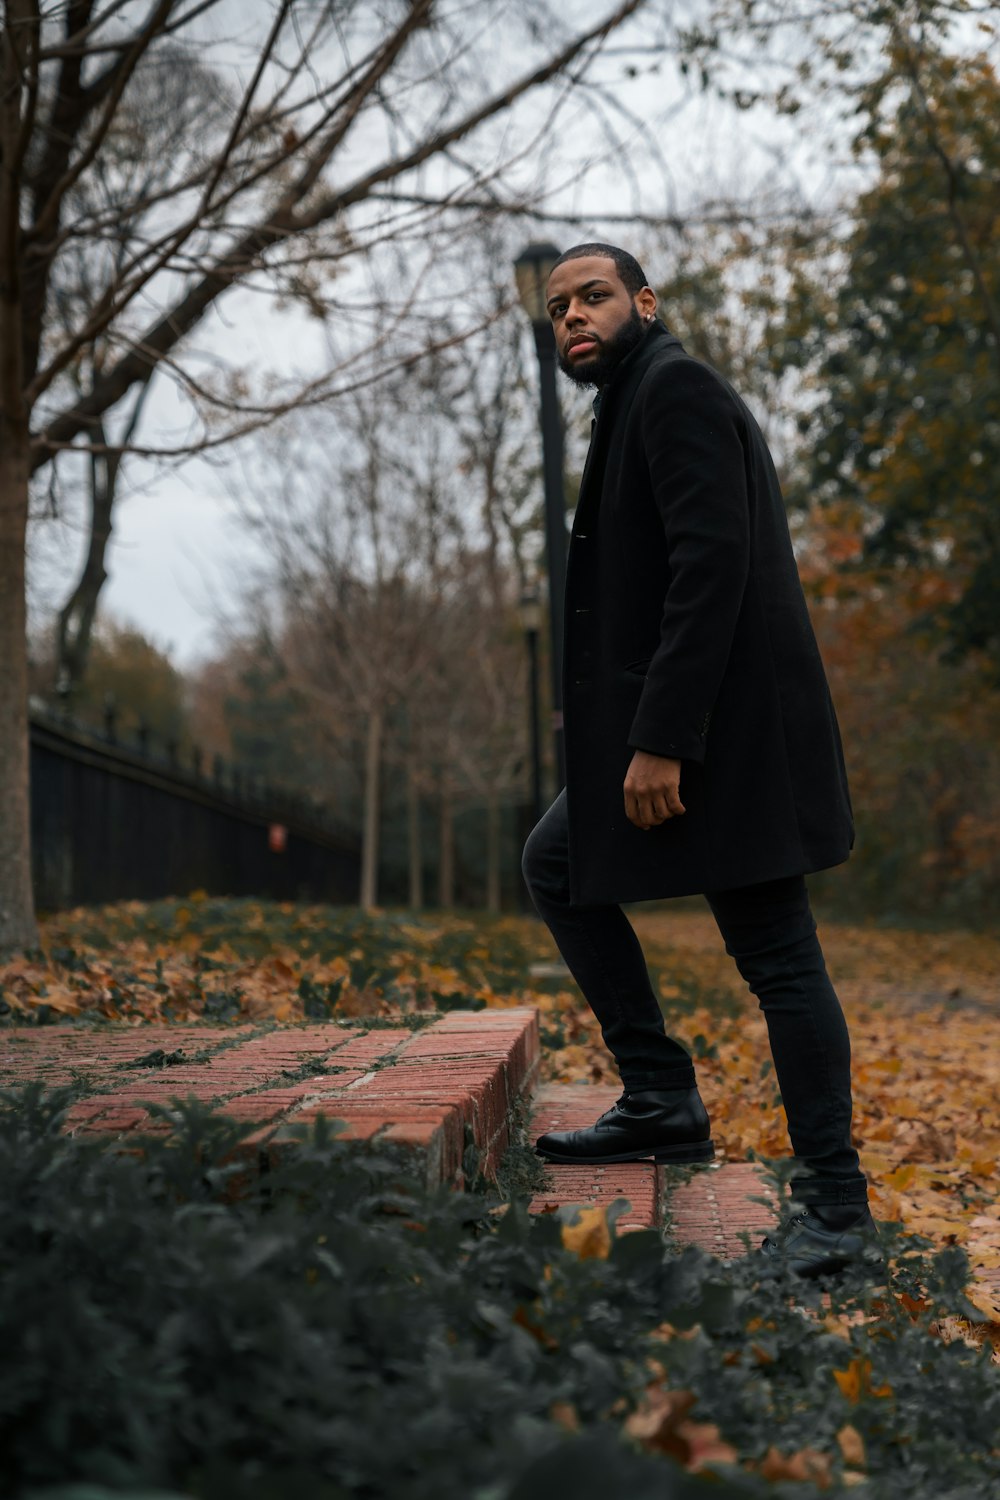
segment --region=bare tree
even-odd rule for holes
[[[381,823],[380,792],[387,763],[396,771],[408,762],[411,774],[421,780],[414,756],[423,731],[424,709],[420,694],[439,635],[434,623],[440,600],[426,581],[434,575],[435,559],[453,550],[455,525],[438,485],[402,486],[394,455],[397,446],[406,449],[418,423],[407,409],[404,390],[397,385],[376,399],[370,392],[347,397],[338,406],[335,423],[328,412],[323,428],[300,435],[301,450],[289,449],[290,437],[271,447],[268,472],[254,481],[257,506],[249,518],[266,542],[271,586],[277,596],[281,621],[279,648],[295,689],[311,709],[333,760],[359,763],[362,853],[359,901],[365,909],[376,905]],[[389,745],[391,715],[401,704],[407,710],[409,731],[404,753]],[[274,485],[283,482],[282,502],[275,504]],[[289,451],[302,452],[297,462],[288,465]]]
[[[501,903],[501,818],[503,805],[524,796],[526,764],[523,646],[517,624],[516,599],[519,588],[517,576],[486,549],[462,558],[462,572],[448,606],[439,641],[436,691],[446,708],[440,722],[442,766],[447,767],[448,813],[461,801],[486,809],[485,873],[487,910],[498,913]]]
[[[357,791],[363,847],[362,905],[377,901],[382,781],[401,789],[406,806],[410,904],[423,905],[422,808],[430,801],[438,806],[439,905],[454,903],[454,814],[464,805],[488,808],[488,896],[492,907],[500,903],[499,828],[501,803],[510,800],[525,763],[522,652],[514,606],[541,529],[534,437],[535,417],[519,364],[519,318],[499,315],[489,340],[430,357],[405,378],[387,380],[378,393],[353,396],[307,419],[289,419],[280,443],[259,440],[241,484],[248,520],[261,534],[285,624],[282,648],[302,699],[313,704],[332,758],[364,766]],[[500,296],[500,271],[487,255],[483,276]]]
[[[297,404],[378,377],[386,365],[415,356],[428,341],[408,295],[362,339],[356,333],[315,380],[252,392],[241,375],[207,378],[190,359],[188,337],[224,293],[238,284],[295,298],[320,313],[331,306],[334,278],[380,243],[415,241],[468,189],[491,188],[516,151],[472,152],[478,129],[504,116],[521,97],[555,80],[563,94],[577,84],[605,40],[644,0],[619,0],[575,26],[537,2],[509,8],[533,63],[514,76],[493,51],[487,64],[478,58],[474,34],[493,14],[485,1],[453,10],[432,0],[386,0],[367,6],[314,5],[304,0],[266,0],[255,13],[263,25],[238,87],[219,82],[220,108],[186,131],[169,170],[151,175],[121,160],[121,131],[141,87],[156,87],[157,68],[176,69],[177,52],[206,70],[229,12],[222,0],[66,0],[3,0],[0,63],[0,950],[35,942],[28,833],[24,565],[30,479],[63,452],[126,451],[121,437],[107,441],[111,417],[127,433],[118,405],[163,369],[192,400],[192,433],[173,444],[128,444],[129,451],[169,457],[213,449]],[[66,317],[56,317],[57,289],[74,281],[60,270],[83,251],[92,289]],[[430,207],[387,201],[394,187],[424,191],[434,169]],[[72,374],[102,342],[107,351],[80,384]]]

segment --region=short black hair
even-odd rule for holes
[[[642,267],[630,253],[619,247],[601,242],[587,242],[575,246],[562,253],[552,269],[570,260],[591,256],[600,256],[609,258],[614,262],[620,279],[630,295],[634,296],[649,284]]]

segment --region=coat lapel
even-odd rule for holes
[[[657,321],[651,327],[640,344],[621,363],[604,389],[598,415],[592,424],[591,441],[582,475],[573,526],[574,534],[582,525],[585,530],[599,503],[609,443],[620,414],[627,410],[643,377],[652,364],[670,347],[680,347],[679,340]]]

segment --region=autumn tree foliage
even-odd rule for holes
[[[877,158],[877,177],[852,208],[853,226],[844,244],[829,247],[830,261],[843,263],[831,281],[820,282],[813,265],[801,266],[779,356],[805,365],[816,399],[802,423],[800,494],[831,508],[857,539],[856,562],[886,589],[906,588],[912,600],[918,574],[925,615],[953,658],[970,655],[986,659],[1000,684],[1000,525],[996,495],[1000,443],[1000,81],[987,56],[953,57],[921,47],[900,35],[890,54],[885,74],[865,93],[866,123],[856,145]]]
[[[728,305],[753,310],[770,377],[794,375],[799,438],[784,453],[788,493],[802,514],[818,503],[836,513],[841,562],[879,572],[882,590],[918,571],[932,634],[955,659],[968,655],[983,662],[1000,683],[1000,544],[993,479],[1000,456],[1000,165],[1000,16],[990,0],[828,0],[804,10],[783,0],[715,0],[690,29],[689,45],[709,85],[747,113],[764,105],[825,135],[831,168],[848,168],[839,194],[774,227],[772,235],[735,232],[724,249]]]
[[[843,729],[858,829],[857,845],[848,868],[816,882],[823,900],[853,913],[975,924],[996,921],[1000,838],[1000,557],[995,478],[1000,462],[1000,92],[996,6],[923,0],[886,7],[871,0],[830,0],[805,12],[780,0],[718,1],[692,45],[713,86],[750,113],[764,101],[797,120],[835,122],[830,159],[839,145],[850,171],[839,198],[773,225],[720,230],[694,244],[662,291],[666,316],[692,349],[731,376],[764,421],[779,459],[795,542]]]

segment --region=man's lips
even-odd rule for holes
[[[567,357],[574,357],[591,353],[597,348],[597,343],[596,339],[589,337],[579,337],[571,341],[567,346]]]

